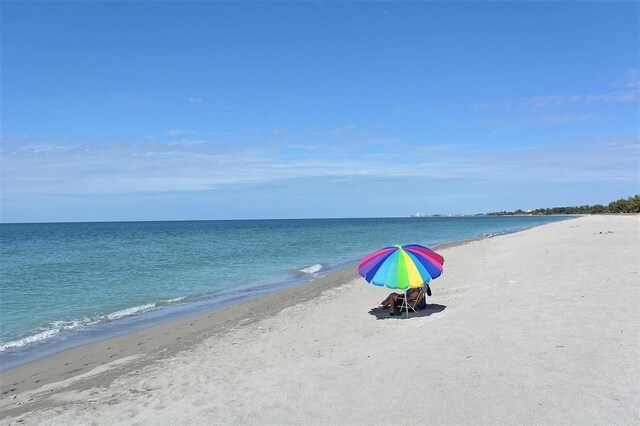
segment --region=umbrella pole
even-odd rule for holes
[[[408,290],[409,289],[405,290],[405,301],[406,313],[406,317],[409,318],[408,305]]]

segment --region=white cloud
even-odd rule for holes
[[[188,100],[191,103],[200,103],[204,102],[204,99],[200,97],[196,97],[190,96],[189,95]]]
[[[347,179],[351,177],[372,178],[407,178],[416,184],[444,179],[473,181],[488,180],[511,182],[579,182],[617,180],[637,180],[640,155],[637,136],[622,135],[608,138],[576,140],[550,146],[527,147],[526,156],[521,150],[492,148],[470,149],[468,145],[445,144],[384,152],[366,152],[362,147],[336,158],[332,153],[319,150],[311,157],[303,152],[300,157],[289,151],[285,157],[265,148],[247,148],[213,144],[204,140],[164,143],[156,142],[107,144],[46,144],[32,140],[2,139],[2,197],[50,194],[114,194],[146,192],[209,190],[232,184],[261,184],[281,180],[304,178]]]
[[[165,132],[168,136],[172,136],[172,137],[188,135],[196,134],[197,132],[192,130],[178,129],[170,129]]]
[[[514,100],[493,101],[472,103],[471,108],[479,110],[489,110],[499,108],[515,108],[515,109],[560,107],[575,104],[610,103],[624,103],[637,101],[639,96],[637,77],[631,72],[624,90],[613,91],[601,93],[571,94],[561,94],[534,96],[521,98]]]
[[[517,102],[517,105],[521,107],[530,107],[541,108],[555,106],[561,106],[569,104],[580,103],[609,102],[630,102],[638,99],[638,92],[635,90],[626,90],[613,92],[590,94],[566,95],[555,95],[543,96],[524,98]]]
[[[614,135],[600,138],[582,138],[568,141],[550,146],[541,146],[527,150],[526,154],[510,149],[490,151],[483,151],[482,156],[487,162],[491,161],[498,165],[502,165],[502,169],[496,168],[497,176],[515,182],[529,181],[534,182],[559,183],[609,181],[617,181],[640,182],[640,144],[637,135]]]

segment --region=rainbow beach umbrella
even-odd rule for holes
[[[358,273],[368,282],[377,286],[384,286],[392,289],[405,290],[422,287],[442,274],[444,258],[429,248],[415,244],[396,245],[383,248],[364,257],[358,267]]]

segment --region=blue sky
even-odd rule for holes
[[[601,203],[640,192],[639,103],[640,35],[638,2],[2,2],[1,77],[2,191],[1,218],[3,222],[403,216],[413,213],[467,213]]]

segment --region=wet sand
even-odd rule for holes
[[[640,216],[592,216],[550,224],[517,233],[439,249],[446,259],[444,275],[433,282],[428,309],[412,316],[388,318],[388,312],[374,307],[389,291],[366,284],[352,269],[335,272],[313,282],[207,313],[166,323],[77,348],[2,373],[2,423],[51,424],[305,424],[424,423],[447,424],[637,424],[640,418]],[[406,414],[404,410],[415,399],[418,409]]]

